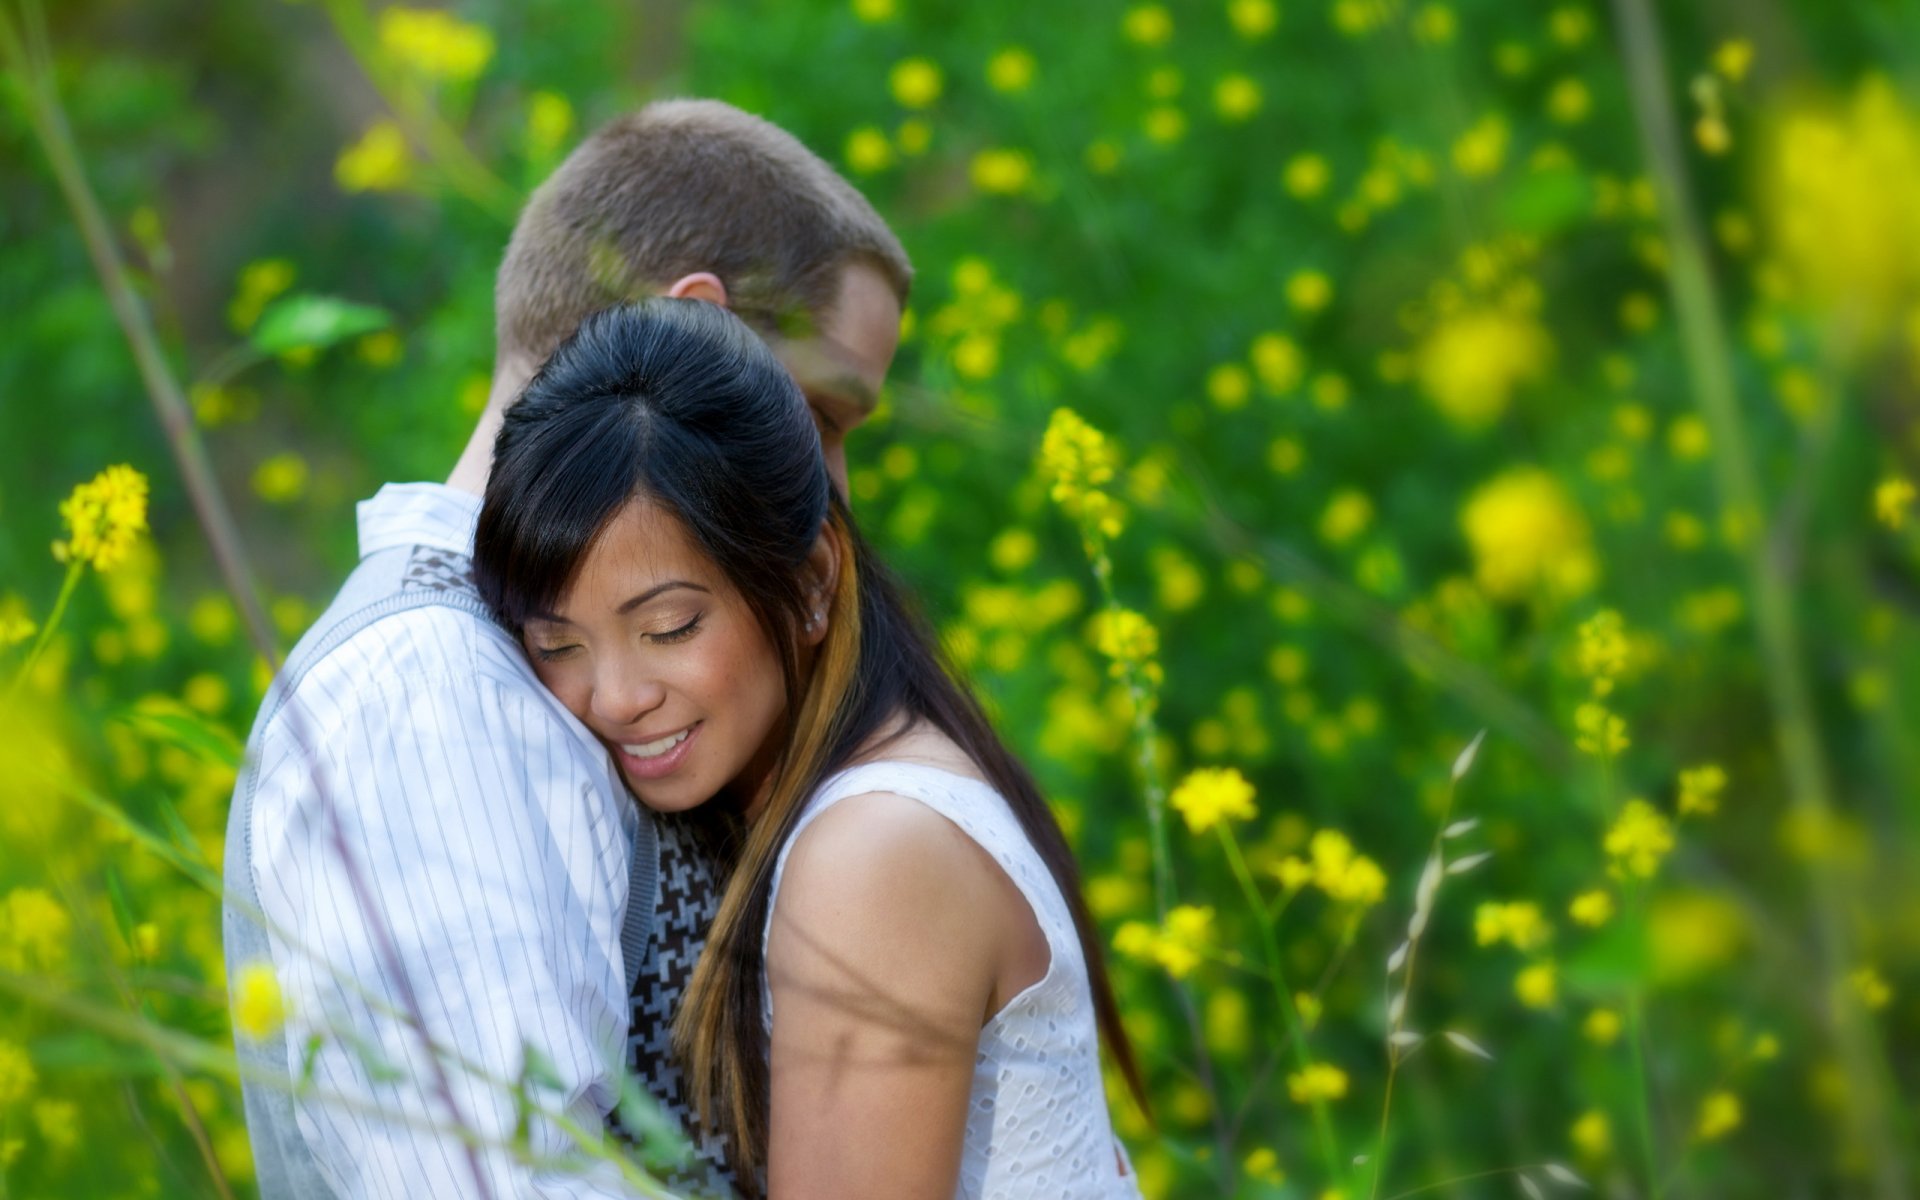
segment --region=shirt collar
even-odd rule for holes
[[[437,483],[385,484],[375,496],[357,505],[359,547],[361,558],[396,546],[423,545],[468,556],[472,555],[474,534],[482,500],[472,493]]]

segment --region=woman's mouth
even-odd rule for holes
[[[622,767],[630,776],[647,779],[659,778],[675,770],[688,754],[691,744],[705,722],[697,722],[685,729],[658,739],[644,742],[622,742],[615,745]]]

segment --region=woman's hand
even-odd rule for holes
[[[916,801],[886,792],[842,799],[813,821],[796,841],[777,894],[767,949],[772,1015],[769,1193],[775,1200],[948,1200],[955,1192],[980,1031],[993,1006],[1011,947],[1025,947],[1038,928],[1025,901],[987,853],[947,819]]]

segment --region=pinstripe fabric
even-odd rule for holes
[[[599,744],[539,686],[515,644],[480,614],[464,571],[479,500],[436,484],[390,486],[360,508],[362,575],[399,552],[407,559],[403,587],[466,590],[457,603],[421,604],[376,619],[292,673],[252,739],[246,798],[229,833],[229,888],[241,866],[272,934],[251,942],[229,908],[229,947],[264,943],[294,1014],[278,1050],[290,1078],[300,1079],[311,1034],[324,1038],[312,1061],[312,1087],[294,1098],[297,1156],[337,1195],[397,1198],[478,1194],[459,1140],[421,1126],[448,1122],[425,1050],[393,1013],[401,1008],[401,983],[389,969],[335,842],[325,794],[434,1038],[472,1066],[446,1066],[455,1104],[465,1125],[496,1141],[510,1138],[516,1122],[508,1083],[521,1072],[524,1041],[538,1047],[562,1083],[546,1100],[591,1132],[602,1129],[616,1096],[628,1031],[630,982],[638,966],[622,948],[629,902],[652,904],[651,859],[639,873],[636,840],[651,834]],[[483,1146],[479,1163],[493,1197],[627,1196],[610,1167],[589,1174],[536,1171]],[[560,1128],[541,1120],[528,1131],[534,1155],[560,1155],[572,1145]],[[250,1094],[249,1119],[258,1156],[265,1137]],[[296,720],[318,752],[310,763],[295,732]],[[361,594],[387,585],[358,580]],[[285,1194],[315,1194],[290,1182]]]

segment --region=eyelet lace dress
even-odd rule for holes
[[[964,1138],[957,1198],[971,1200],[1136,1200],[1140,1196],[1131,1166],[1113,1133],[1102,1085],[1096,1017],[1085,962],[1069,908],[1051,874],[1002,795],[986,783],[922,764],[883,761],[853,767],[828,779],[811,798],[776,861],[768,929],[787,859],[800,833],[827,808],[845,797],[880,792],[898,794],[925,804],[956,825],[991,855],[1031,906],[1051,953],[1046,975],[1013,998],[981,1029]],[[763,999],[769,1036],[773,1020],[772,998],[763,975]]]

